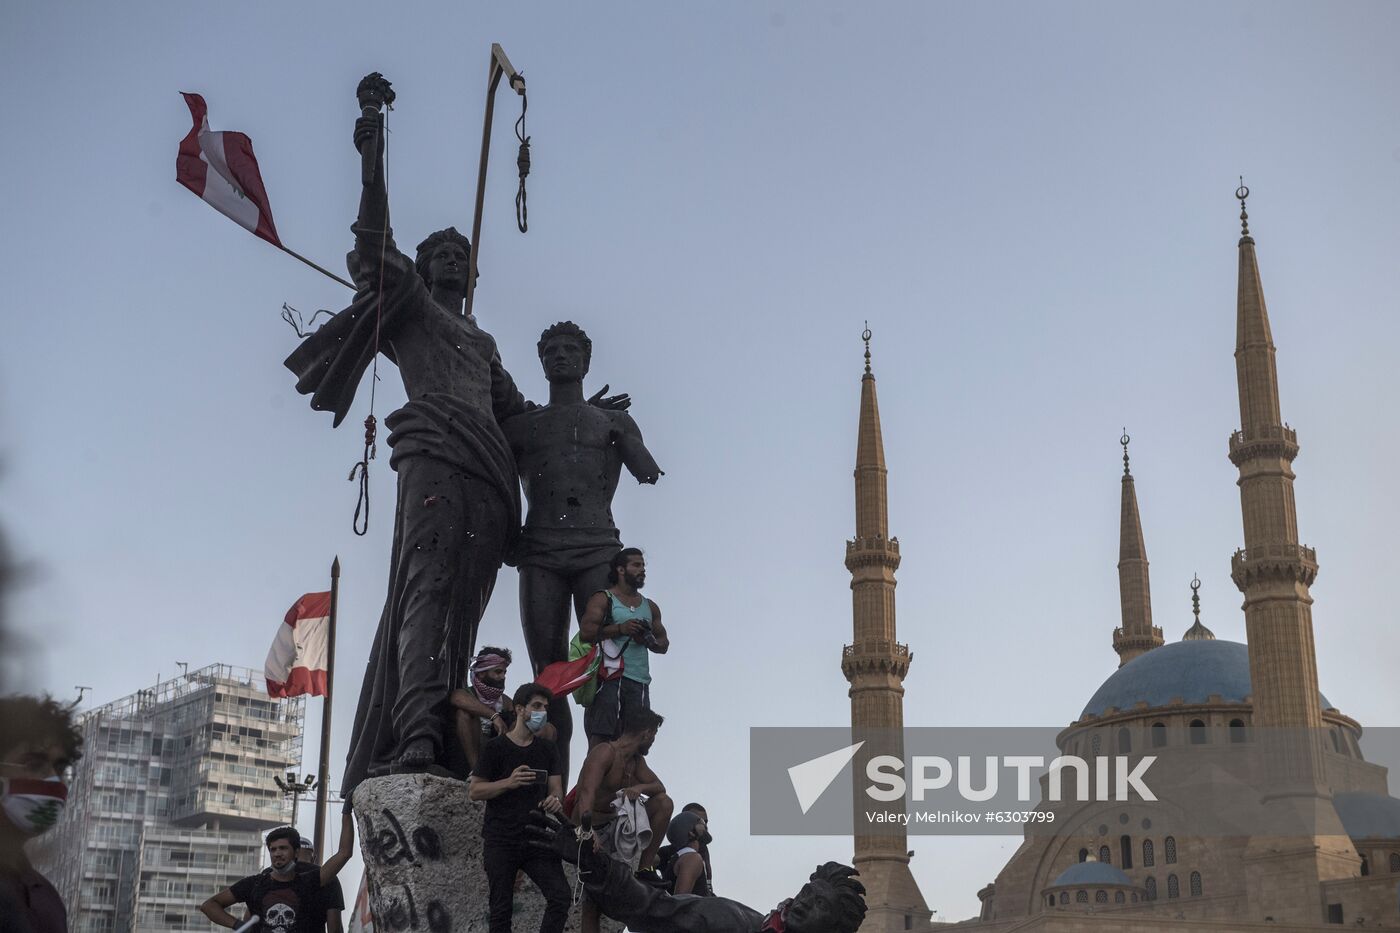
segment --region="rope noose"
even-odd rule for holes
[[[525,134],[525,121],[528,102],[527,94],[521,93],[521,114],[515,125],[515,131],[519,144],[517,163],[519,179],[519,185],[515,201],[516,209],[517,225],[520,232],[525,233],[528,229],[528,218],[526,180],[530,170],[530,137]],[[521,75],[523,84],[523,73]]]

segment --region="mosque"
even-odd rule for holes
[[[1309,931],[1351,927],[1400,929],[1400,799],[1389,796],[1386,768],[1364,760],[1359,743],[1363,728],[1319,693],[1309,589],[1318,570],[1317,553],[1299,542],[1293,487],[1298,434],[1281,419],[1274,345],[1241,186],[1236,358],[1241,426],[1229,439],[1228,456],[1238,470],[1245,543],[1232,557],[1232,578],[1244,596],[1247,645],[1219,639],[1200,621],[1198,597],[1195,623],[1170,645],[1152,618],[1147,554],[1125,434],[1119,560],[1121,623],[1112,636],[1120,662],[1056,741],[1062,755],[1125,756],[1130,763],[1150,753],[1175,774],[1219,773],[1248,756],[1263,763],[1239,810],[1254,829],[1227,836],[1193,820],[1190,793],[1161,793],[1158,800],[1046,802],[1057,815],[1054,834],[1028,826],[1023,842],[992,882],[979,891],[980,917],[946,927],[989,933],[1107,933]],[[883,448],[867,347],[856,470],[857,537],[846,546],[852,577],[855,639],[843,652],[843,670],[851,684],[852,728],[902,725],[902,681],[913,656],[894,636],[894,581],[899,541],[888,536]],[[855,862],[868,886],[870,912],[861,931],[928,930],[928,909],[909,871],[905,838],[856,836]]]

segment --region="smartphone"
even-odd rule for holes
[[[534,776],[534,783],[543,785],[547,783],[549,775],[548,771],[545,769],[531,769]]]

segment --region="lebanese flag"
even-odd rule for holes
[[[542,669],[535,677],[535,682],[544,686],[557,698],[571,693],[594,677],[597,672],[597,661],[598,647],[596,643],[587,654],[575,659],[551,663]]]
[[[212,132],[209,127],[206,103],[199,94],[182,93],[194,119],[192,129],[179,145],[176,167],[177,181],[244,228],[279,248],[283,246],[274,227],[268,200],[249,137],[239,132]]]
[[[273,697],[291,697],[305,694],[325,696],[327,691],[328,640],[331,592],[306,593],[289,609],[269,652],[265,665],[265,676],[269,695]]]
[[[362,876],[358,892],[354,904],[348,928],[348,933],[374,933],[375,927],[369,899],[367,884],[368,873],[366,871]]]

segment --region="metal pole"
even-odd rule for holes
[[[499,43],[493,43],[483,129],[482,143],[469,260],[469,274],[465,303],[465,313],[469,318],[472,314],[480,248],[480,236],[494,106],[494,96],[502,76],[508,76],[512,87],[520,96],[525,94],[524,80],[513,67]]]
[[[331,566],[331,591],[327,638],[327,662],[326,693],[323,699],[323,708],[318,780],[316,791],[316,812],[314,836],[314,844],[318,859],[324,859],[323,843],[325,834],[329,771],[336,631],[340,569],[339,559],[336,555]]]

